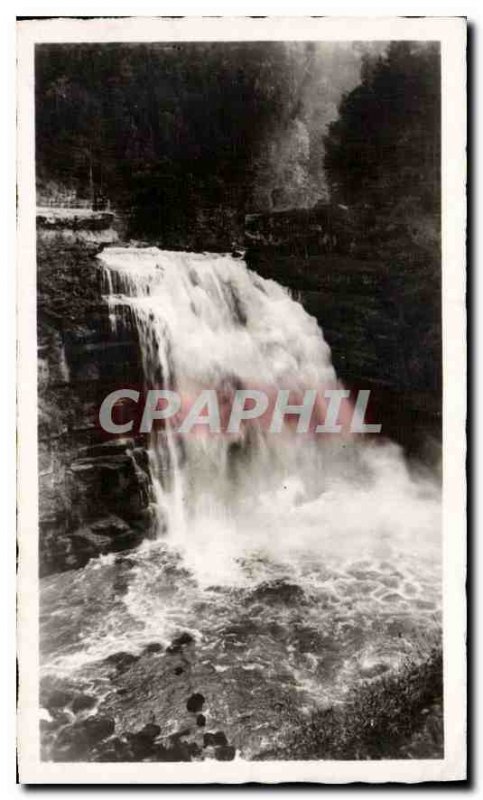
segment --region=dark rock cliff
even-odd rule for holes
[[[441,430],[441,359],[440,270],[437,244],[432,251],[413,242],[406,229],[372,229],[362,226],[345,207],[320,206],[310,210],[298,210],[251,216],[246,219],[247,264],[251,269],[288,287],[309,313],[316,318],[331,349],[334,366],[339,377],[348,388],[367,388],[371,390],[370,414],[372,419],[383,424],[382,433],[401,444],[409,455],[434,461],[438,459]]]
[[[42,574],[83,566],[91,557],[132,546],[150,533],[153,522],[150,501],[150,486],[143,441],[129,439],[106,442],[99,427],[97,417],[99,406],[106,394],[121,385],[142,383],[142,375],[135,329],[126,318],[120,321],[115,332],[111,330],[107,307],[101,296],[101,280],[95,259],[100,246],[87,242],[71,241],[60,235],[47,240],[39,238],[37,252],[38,276],[38,356],[40,544],[40,569]]]

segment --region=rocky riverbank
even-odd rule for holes
[[[248,642],[240,639],[243,658],[227,666],[227,652],[214,651],[207,660],[205,651],[188,631],[177,635],[167,647],[156,641],[148,643],[138,655],[119,651],[92,665],[82,678],[61,679],[48,675],[41,684],[43,759],[57,761],[96,761],[100,762],[233,760],[236,756],[255,760],[421,758],[442,758],[443,752],[442,665],[438,648],[418,662],[407,661],[399,669],[363,676],[350,687],[344,700],[315,706],[308,692],[305,700],[280,665],[276,676],[271,669],[252,668]],[[314,630],[309,639],[305,641],[314,662],[328,660]]]

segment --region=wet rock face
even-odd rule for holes
[[[139,347],[135,330],[128,318],[121,320],[115,332],[111,330],[107,306],[102,297],[102,287],[96,259],[100,246],[77,242],[72,243],[59,236],[38,242],[39,453],[39,522],[40,534],[39,557],[41,575],[83,567],[90,559],[106,553],[122,551],[136,546],[147,536],[153,535],[155,522],[151,506],[151,489],[145,443],[142,438],[106,441],[98,422],[98,409],[104,397],[115,388],[125,385],[140,385],[142,381]]]

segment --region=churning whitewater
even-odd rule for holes
[[[337,437],[322,442],[298,441],[287,427],[284,435],[270,434],[255,421],[236,438],[176,436],[170,424],[151,435],[150,454],[158,510],[168,533],[168,541],[183,549],[184,557],[199,579],[213,582],[243,580],[239,559],[253,552],[268,553],[277,560],[287,558],[293,569],[294,551],[303,550],[326,560],[348,551],[366,558],[376,554],[383,529],[391,541],[431,549],[438,526],[438,501],[427,498],[431,488],[414,486],[395,447],[357,444]],[[279,284],[250,272],[242,260],[225,255],[166,252],[153,248],[111,248],[100,255],[113,325],[126,310],[134,317],[139,339],[147,385],[167,385],[186,395],[207,386],[230,395],[240,387],[260,385],[298,390],[337,383],[329,349],[315,320]],[[403,524],[393,518],[399,499],[404,499],[405,514]]]
[[[184,631],[197,643],[196,682],[213,695],[211,714],[231,732],[241,754],[248,757],[260,749],[261,737],[277,738],[281,726],[276,703],[302,709],[337,702],[357,679],[379,675],[409,658],[423,656],[440,634],[440,500],[437,486],[411,475],[396,445],[337,436],[320,441],[295,435],[288,429],[272,435],[254,421],[236,437],[182,436],[168,424],[161,430],[152,430],[148,446],[153,508],[157,518],[157,538],[122,556],[109,555],[90,562],[84,569],[44,580],[43,670],[81,679],[101,698],[110,692],[99,663],[118,651],[137,655],[154,640],[164,648]],[[207,387],[229,395],[240,387],[260,385],[298,390],[337,383],[329,349],[316,322],[283,287],[248,270],[243,260],[226,255],[167,252],[154,248],[108,247],[99,256],[113,331],[127,319],[136,326],[146,386],[168,386],[187,396]],[[148,720],[152,702],[136,694],[136,714]],[[175,730],[176,712],[165,708],[167,730]],[[129,711],[121,704],[115,713],[129,722]],[[267,710],[266,698],[277,698]]]

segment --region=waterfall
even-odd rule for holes
[[[239,437],[179,435],[168,422],[164,429],[150,434],[149,454],[162,530],[167,529],[169,541],[180,548],[200,580],[239,580],[239,564],[256,554],[292,563],[304,558],[363,557],[404,551],[408,560],[421,559],[433,562],[439,534],[439,502],[436,488],[427,482],[412,480],[396,445],[352,441],[343,436],[316,441],[309,437],[296,437],[286,430],[272,435],[256,424],[247,427]],[[284,387],[296,390],[337,384],[337,379],[321,329],[285,288],[250,271],[242,260],[228,255],[162,251],[156,248],[108,247],[100,255],[111,318],[130,313],[138,332],[146,386],[168,386],[187,398],[206,386],[228,396],[237,388],[248,386]]]
[[[227,398],[239,386],[299,387],[331,384],[336,381],[329,350],[317,325],[283,288],[250,272],[242,261],[225,255],[164,252],[157,249],[110,248],[101,255],[112,319],[127,306],[134,318],[138,333],[147,386],[167,385],[185,396],[191,396],[201,387],[213,387]],[[165,430],[151,433],[150,453],[158,499],[167,517],[168,527],[175,531],[188,525],[187,515],[230,513],[237,506],[253,502],[253,487],[275,488],[307,468],[303,466],[308,447],[298,448],[270,437],[255,425],[239,437],[178,437],[168,423]],[[316,465],[311,463],[312,483],[317,474]]]

